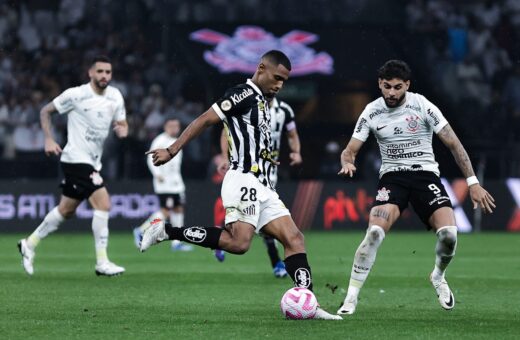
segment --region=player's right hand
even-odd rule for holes
[[[49,138],[45,139],[45,146],[44,148],[46,156],[55,155],[57,156],[61,154],[62,150],[59,144],[55,142],[52,138]]]
[[[164,149],[157,149],[151,150],[146,152],[145,155],[152,155],[152,159],[153,163],[155,166],[159,166],[166,163],[172,159],[174,157],[175,157],[176,153],[172,156],[170,152],[167,151],[169,150],[162,148]]]
[[[228,170],[230,166],[230,164],[228,160],[224,160],[226,161],[222,161],[217,167],[217,170],[220,175],[225,175],[225,174]]]
[[[351,178],[352,178],[357,169],[354,164],[350,163],[346,163],[338,173],[338,175],[343,176],[348,176]]]

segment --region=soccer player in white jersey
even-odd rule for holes
[[[50,155],[61,155],[60,161],[64,176],[61,183],[62,193],[59,205],[50,211],[41,223],[29,237],[18,242],[18,247],[22,257],[22,264],[27,274],[33,275],[34,270],[33,266],[35,250],[41,239],[57,229],[64,220],[73,216],[77,208],[84,199],[88,199],[93,209],[92,229],[94,237],[97,262],[95,266],[95,274],[110,276],[122,274],[125,269],[109,261],[107,254],[108,238],[108,222],[111,203],[108,192],[99,173],[102,167],[101,160],[104,142],[112,128],[119,138],[125,138],[128,133],[124,100],[119,90],[109,85],[112,78],[112,64],[106,56],[95,56],[88,71],[90,82],[81,86],[69,88],[41,109],[40,113],[42,128],[45,134],[45,154]],[[52,136],[50,114],[56,112],[68,115],[67,131],[68,135],[67,143],[63,151]]]
[[[185,187],[181,173],[182,159],[182,150],[172,161],[159,167],[153,166],[152,157],[148,155],[147,162],[148,167],[153,176],[153,185],[155,193],[158,195],[160,203],[160,210],[154,213],[140,226],[133,230],[135,244],[139,249],[143,232],[150,224],[150,222],[157,218],[164,220],[169,220],[173,227],[180,227],[184,225]],[[165,120],[163,127],[164,131],[153,139],[150,149],[165,148],[175,142],[181,130],[181,124],[178,118],[169,115]],[[181,242],[177,240],[172,240],[172,251],[192,251],[192,246]]]
[[[286,270],[297,287],[313,288],[311,272],[307,259],[303,235],[294,223],[289,212],[270,183],[270,168],[276,165],[271,152],[271,138],[270,115],[267,101],[275,97],[289,76],[291,65],[286,55],[279,51],[273,50],[263,54],[254,76],[246,82],[227,90],[225,94],[205,112],[191,123],[170,147],[149,151],[155,165],[162,165],[175,157],[185,144],[198,135],[206,128],[223,121],[230,134],[231,165],[224,178],[221,192],[226,214],[224,228],[198,226],[175,228],[159,219],[155,220],[145,232],[141,244],[141,252],[162,241],[176,239],[212,249],[221,249],[234,254],[243,254],[248,251],[255,233],[263,232],[274,237],[284,246]],[[319,307],[315,319],[341,320],[341,316],[329,314]]]
[[[281,141],[284,130],[286,131],[287,138],[290,151],[289,155],[290,161],[290,166],[296,166],[302,164],[301,150],[301,145],[294,117],[294,112],[290,105],[285,102],[273,98],[268,102],[271,119],[271,142],[273,159],[278,162],[281,145]],[[264,234],[263,236],[273,271],[274,276],[278,278],[282,278],[288,275],[283,262],[280,258],[278,252],[275,239],[273,237]],[[224,129],[221,138],[221,147],[225,161],[220,164],[218,169],[220,173],[225,174],[229,167],[227,141],[227,134]],[[271,169],[270,177],[273,188],[276,188],[278,171],[278,166],[273,166]]]
[[[493,197],[480,186],[467,153],[456,135],[439,109],[422,95],[408,91],[410,85],[411,71],[405,62],[398,60],[389,60],[378,71],[378,82],[382,96],[367,105],[358,120],[352,137],[341,155],[341,166],[340,175],[352,177],[356,171],[355,158],[371,131],[378,141],[382,161],[377,196],[370,214],[368,227],[366,235],[355,253],[347,295],[337,314],[353,314],[356,309],[359,293],[375,261],[377,250],[388,231],[409,203],[428,228],[435,231],[437,238],[435,250],[435,264],[430,279],[443,309],[450,310],[455,306],[454,296],[445,278],[445,270],[455,254],[457,243],[457,227],[450,200],[440,180],[438,165],[435,160],[432,145],[433,131],[450,150],[461,171],[466,178],[474,208],[480,207],[490,214],[495,206]]]

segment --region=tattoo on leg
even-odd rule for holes
[[[385,219],[387,221],[389,220],[390,214],[387,212],[383,210],[376,209],[372,211],[372,216],[377,217],[379,217]]]

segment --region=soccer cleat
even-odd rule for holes
[[[286,270],[285,265],[282,261],[278,261],[273,269],[273,273],[276,278],[283,278],[287,276],[288,276],[288,274]]]
[[[140,247],[140,251],[143,252],[145,251],[153,245],[159,243],[168,239],[168,236],[165,231],[165,224],[163,220],[158,218],[151,221],[149,227],[145,231],[142,238]]]
[[[338,309],[337,314],[340,315],[351,315],[355,312],[357,304],[357,299],[352,299],[347,297],[344,302],[342,306]]]
[[[139,227],[133,229],[134,243],[139,250],[140,246],[142,240],[142,236],[143,236],[141,231]]]
[[[107,261],[102,263],[95,266],[95,272],[97,276],[114,276],[123,274],[125,272],[125,268],[117,265],[109,261]]]
[[[215,257],[219,262],[223,262],[225,259],[225,251],[224,251],[220,249],[216,249],[214,253]]]
[[[320,307],[317,307],[316,313],[314,317],[314,319],[327,320],[343,320],[343,318],[339,315],[337,315],[331,314],[327,312]]]
[[[27,246],[27,242],[26,239],[20,239],[17,245],[19,250],[19,251],[22,256],[22,264],[25,271],[28,275],[33,275],[34,271],[33,265],[35,254],[34,250],[32,250]]]
[[[439,302],[442,308],[446,310],[450,310],[454,308],[455,304],[455,300],[453,294],[446,281],[444,277],[442,280],[434,280],[432,275],[430,275],[430,280],[435,290],[438,297]]]
[[[171,243],[171,250],[174,251],[188,252],[193,250],[193,246],[185,243],[178,240],[173,240]]]

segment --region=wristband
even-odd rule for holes
[[[468,177],[466,180],[468,187],[475,184],[479,184],[479,181],[476,176],[470,176],[472,177]]]
[[[170,156],[170,159],[173,159],[174,157],[174,156],[170,150],[168,149],[170,148],[166,148],[166,150]]]

